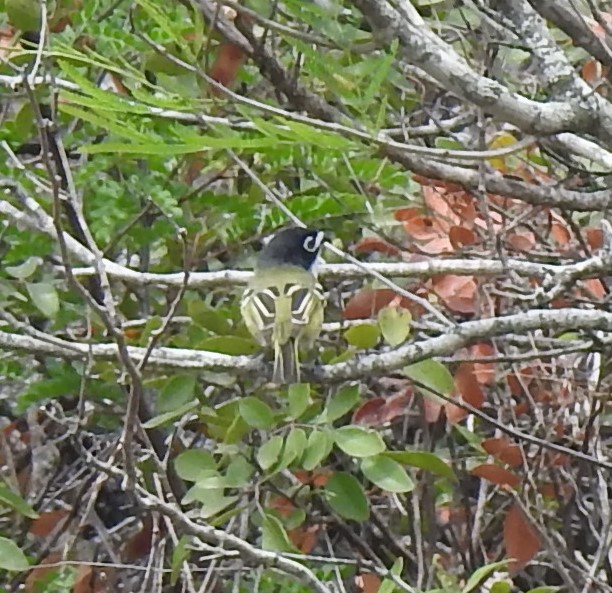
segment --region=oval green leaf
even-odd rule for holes
[[[219,335],[230,334],[232,330],[232,326],[226,315],[217,310],[210,307],[200,300],[194,300],[188,303],[188,313],[195,324],[206,329],[215,334]]]
[[[302,467],[309,472],[318,467],[327,457],[331,451],[333,445],[333,441],[329,433],[314,428],[308,436],[305,453],[302,462]]]
[[[194,398],[196,383],[196,376],[191,374],[184,374],[171,376],[162,388],[159,394],[157,403],[159,412],[163,413],[175,410],[191,402]]]
[[[274,516],[270,514],[265,514],[262,523],[262,548],[266,550],[293,553],[299,553],[299,550],[293,546],[281,522]]]
[[[203,450],[186,450],[176,457],[174,463],[175,469],[180,478],[184,480],[195,482],[201,477],[203,472],[207,470],[216,470],[216,463],[211,453]]]
[[[297,383],[295,384],[291,384],[288,389],[289,414],[292,419],[299,419],[302,415],[308,408],[311,403],[310,390],[310,384],[306,383]]]
[[[28,570],[30,566],[26,556],[20,548],[11,540],[4,537],[0,537],[0,569],[18,572]]]
[[[401,464],[426,470],[443,477],[456,480],[456,477],[452,468],[442,459],[437,455],[433,453],[424,451],[388,451],[383,454]]]
[[[268,470],[278,461],[283,445],[283,437],[276,435],[272,437],[265,443],[259,447],[256,456],[257,461],[263,470]]]
[[[377,455],[385,450],[386,446],[381,436],[375,432],[361,427],[353,426],[346,426],[336,429],[333,433],[335,443],[344,452],[353,457],[368,457]]]
[[[360,390],[359,385],[351,385],[342,388],[332,397],[320,417],[318,422],[322,423],[327,422],[333,422],[346,414],[354,408],[360,400]]]
[[[264,402],[255,397],[246,397],[239,400],[239,407],[240,415],[248,425],[254,428],[265,430],[272,428],[275,424],[274,415],[270,407]]]
[[[366,521],[369,517],[369,509],[368,502],[362,487],[358,480],[350,474],[345,472],[339,472],[329,479],[324,488],[325,497],[331,508],[339,515],[344,518],[357,521]]]
[[[387,307],[381,309],[378,314],[378,323],[384,339],[390,346],[394,347],[399,345],[406,341],[410,333],[412,318],[411,314],[408,310],[395,307]]]
[[[369,349],[374,347],[377,345],[380,338],[380,331],[377,325],[366,323],[364,324],[356,325],[349,328],[344,334],[346,341],[353,346],[360,349]]]
[[[404,368],[404,372],[407,376],[420,384],[416,386],[423,394],[441,403],[446,402],[436,394],[450,395],[454,389],[454,380],[449,370],[441,363],[432,359],[427,359]]]
[[[32,301],[36,308],[44,315],[49,318],[54,318],[57,314],[59,310],[59,298],[56,289],[52,284],[45,282],[39,283],[27,283],[26,287]]]
[[[13,266],[6,266],[5,271],[11,276],[20,280],[24,280],[34,274],[38,267],[43,262],[42,258],[32,256],[19,265]]]
[[[388,492],[398,493],[409,492],[414,489],[414,483],[402,466],[397,462],[383,455],[377,455],[362,460],[361,465],[361,469],[366,478],[382,489]]]

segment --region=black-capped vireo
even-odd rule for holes
[[[255,270],[241,301],[241,312],[248,330],[262,346],[272,347],[274,351],[274,363],[272,381],[277,384],[300,383],[299,350],[307,351],[312,349],[320,333],[323,320],[325,300],[324,292],[316,277],[315,266],[324,238],[324,232],[301,228],[287,228],[276,233],[263,248],[256,263]]]

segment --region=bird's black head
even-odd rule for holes
[[[258,261],[258,268],[274,267],[285,265],[298,266],[310,271],[315,262],[324,241],[324,233],[320,231],[296,227],[292,227],[277,232],[261,251]]]

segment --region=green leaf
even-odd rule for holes
[[[323,148],[335,149],[340,150],[349,148],[352,144],[350,140],[338,134],[328,133],[307,124],[303,124],[292,120],[283,119],[283,124],[292,130],[298,138],[306,143]]]
[[[129,143],[107,142],[96,144],[83,145],[80,150],[89,154],[99,154],[103,153],[174,156],[197,153],[212,149],[230,149],[253,150],[269,148],[277,148],[281,145],[291,146],[291,143],[275,138],[253,138],[234,136],[219,138],[203,136],[197,140],[187,143],[170,143],[166,144],[150,142],[144,143]]]
[[[367,323],[356,325],[351,327],[345,331],[344,336],[347,342],[354,347],[361,349],[369,349],[374,347],[377,345],[380,338],[380,331],[377,325]]]
[[[231,460],[225,471],[225,481],[228,488],[243,488],[249,481],[254,472],[253,466],[242,455],[238,455]]]
[[[175,458],[174,463],[175,469],[178,475],[184,480],[196,482],[200,479],[203,471],[210,470],[216,470],[216,463],[213,456],[210,452],[203,450],[195,449],[193,450],[187,450],[183,452]]]
[[[262,548],[266,550],[294,553],[299,553],[299,550],[293,546],[281,522],[274,516],[270,514],[265,514],[262,523]]]
[[[393,580],[387,578],[383,580],[377,593],[392,593],[398,588]],[[394,576],[400,577],[403,569],[403,557],[398,557],[393,564],[390,571]]]
[[[491,585],[490,589],[490,593],[510,593],[513,589],[512,584],[507,581],[497,581]]]
[[[62,102],[59,107],[61,112],[91,124],[103,130],[107,130],[121,137],[139,140],[143,142],[155,142],[155,138],[139,132],[125,121],[119,121],[116,117],[114,112],[107,112],[105,113],[98,108],[97,113],[79,108]]]
[[[159,29],[165,32],[170,39],[181,47],[182,51],[186,53],[185,61],[191,62],[195,61],[195,57],[190,50],[189,45],[181,34],[181,30],[177,27],[177,23],[170,18],[167,10],[164,10],[163,4],[157,4],[148,0],[136,0],[139,5],[157,25]]]
[[[318,467],[327,458],[333,446],[333,440],[329,433],[314,428],[309,434],[304,455],[302,459],[302,467],[309,472]]]
[[[381,436],[376,432],[357,426],[345,426],[335,430],[333,433],[335,443],[344,452],[353,457],[368,457],[377,455],[385,450],[386,446]]]
[[[377,61],[377,66],[374,70],[370,80],[370,83],[363,97],[363,101],[365,105],[371,105],[374,100],[374,98],[380,91],[380,87],[387,78],[394,61],[398,46],[397,40],[394,40],[391,45],[391,51],[382,55]],[[377,102],[380,101],[380,94],[377,97]]]
[[[225,481],[219,472],[216,470],[208,469],[210,470],[203,470],[198,480],[187,492],[183,498],[182,503],[187,504],[197,501],[205,504],[212,492],[223,492],[225,488]]]
[[[454,389],[454,381],[452,375],[442,363],[432,359],[427,359],[404,368],[404,373],[410,378],[423,385],[423,387],[417,385],[417,388],[425,395],[440,403],[446,402],[435,393],[441,393],[445,395],[450,395]],[[431,391],[426,388],[431,388]]]
[[[532,589],[527,592],[528,593],[556,593],[561,590],[561,587],[557,586],[539,586],[537,587]]]
[[[0,485],[0,505],[7,506],[18,512],[22,515],[31,518],[36,518],[40,515],[18,494],[4,485]]]
[[[385,491],[397,493],[408,492],[414,490],[414,483],[402,466],[397,462],[383,455],[364,458],[361,463],[361,469],[364,475],[373,483]]]
[[[4,537],[0,537],[0,569],[18,572],[28,570],[30,566],[26,556],[20,548],[11,540]]]
[[[250,355],[259,351],[260,347],[254,339],[231,335],[224,335],[222,336],[213,336],[201,341],[197,345],[198,349],[225,354],[230,355]]]
[[[338,472],[328,480],[324,488],[324,493],[327,501],[332,509],[339,515],[344,518],[357,521],[366,521],[369,517],[369,509],[368,502],[362,487],[358,480],[350,474],[345,472]]]
[[[187,496],[190,496],[191,500],[196,500],[201,503],[200,516],[204,519],[209,519],[217,515],[239,500],[239,496],[225,496],[223,488],[217,489],[199,489],[195,485],[186,495],[183,502],[186,502]],[[191,490],[195,491],[193,494]]]
[[[270,469],[278,460],[283,447],[283,436],[275,435],[262,445],[261,445],[257,451],[256,458],[260,466],[264,471]]]
[[[319,423],[327,422],[331,423],[340,418],[346,414],[355,407],[360,400],[360,386],[357,384],[342,387],[331,399],[318,420]]]
[[[197,325],[206,329],[217,335],[231,334],[232,326],[226,315],[217,310],[210,307],[200,300],[194,300],[189,302],[188,307],[188,314]]]
[[[466,584],[461,591],[461,593],[470,593],[476,589],[481,584],[484,579],[497,570],[505,568],[508,566],[509,560],[505,559],[482,567],[476,570],[469,578]]]
[[[395,307],[383,307],[378,314],[378,323],[384,339],[390,346],[394,347],[399,345],[406,341],[410,333],[412,318],[411,314],[408,310]]]
[[[402,464],[420,468],[449,479],[456,480],[456,477],[452,468],[442,459],[434,453],[423,451],[386,451],[384,455]]]
[[[24,280],[32,275],[42,263],[42,258],[36,256],[32,256],[19,265],[13,266],[7,266],[3,269],[11,276],[20,280]]]
[[[307,439],[304,429],[297,427],[293,427],[286,438],[285,447],[285,451],[283,455],[283,464],[285,467],[296,461],[300,461],[304,454],[307,444]]]
[[[465,150],[466,146],[460,142],[456,141],[456,140],[444,137],[437,137],[435,140],[435,147],[452,150]]]
[[[174,585],[177,581],[184,561],[188,559],[190,554],[190,548],[188,547],[189,541],[188,536],[182,536],[173,550],[171,561],[171,584]]]
[[[42,314],[49,318],[54,318],[57,314],[59,310],[59,298],[56,289],[52,284],[45,282],[39,283],[27,283],[26,286],[28,292],[33,303]]]
[[[179,418],[198,407],[199,403],[196,399],[187,403],[177,409],[155,416],[142,425],[146,429],[155,428],[169,423],[178,418]]]
[[[250,426],[257,429],[266,430],[272,428],[275,424],[275,420],[274,415],[270,407],[264,402],[255,397],[251,397],[240,398],[239,405],[240,414],[246,423]]]
[[[291,418],[296,420],[301,417],[308,408],[311,403],[310,390],[310,384],[306,383],[302,383],[298,384],[291,384],[288,389],[289,412]]]
[[[163,413],[171,411],[180,408],[193,400],[195,395],[196,381],[196,376],[191,374],[183,374],[170,377],[160,391],[157,401],[158,410]]]

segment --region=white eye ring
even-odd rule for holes
[[[311,235],[306,238],[303,243],[303,248],[307,251],[311,253],[315,253],[319,250],[324,239],[324,233],[320,230],[315,236]]]

